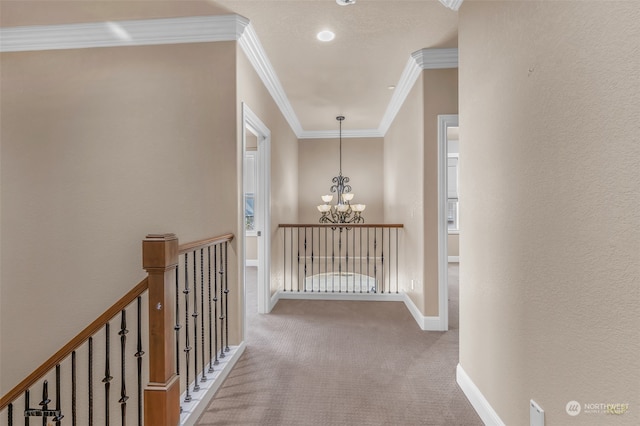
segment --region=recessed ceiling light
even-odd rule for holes
[[[322,30],[324,31],[320,31],[317,35],[317,39],[324,42],[332,41],[335,37],[334,33],[328,30]]]
[[[339,5],[343,6],[352,5],[356,3],[356,0],[336,0],[336,3]]]
[[[386,87],[390,90],[393,90],[397,87],[394,85],[390,85]]]

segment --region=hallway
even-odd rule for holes
[[[481,421],[455,382],[455,369],[458,362],[458,264],[449,265],[450,277],[450,332],[422,332],[401,302],[370,302],[281,300],[270,315],[256,315],[255,282],[256,268],[247,268],[248,319],[246,351],[215,398],[199,420],[198,425],[422,425],[482,425]]]

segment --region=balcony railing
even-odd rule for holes
[[[306,294],[371,294],[382,295],[399,293],[399,266],[400,236],[403,225],[397,224],[282,224],[284,255],[284,278],[281,290],[283,293]]]
[[[231,346],[229,336],[230,321],[238,317],[229,303],[229,294],[237,288],[228,282],[228,248],[233,235],[229,234],[181,245],[173,234],[148,235],[143,242],[143,265],[149,275],[14,388],[0,399],[0,425],[28,425],[37,419],[44,425],[54,424],[87,425],[97,424],[175,425],[194,420],[192,415],[203,408],[198,402],[205,402],[218,386],[241,352],[242,346]]]

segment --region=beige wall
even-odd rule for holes
[[[1,265],[1,393],[7,391],[144,277],[141,262],[141,241],[147,233],[175,232],[183,242],[229,232],[238,235],[239,213],[237,183],[237,131],[233,106],[235,99],[235,42],[161,46],[83,49],[1,54],[1,180],[2,184]],[[237,282],[237,239],[230,248],[230,283]],[[232,288],[232,304],[237,302],[238,289]],[[238,328],[231,330],[237,342]]]
[[[448,237],[448,256],[459,256],[459,234],[449,234]]]
[[[545,411],[546,425],[640,425],[640,171],[640,76],[639,72],[640,2],[509,2],[465,2],[460,9],[460,131],[461,185],[463,198],[460,279],[460,364],[506,425],[529,425],[529,399],[535,399]],[[572,419],[564,410],[570,400],[586,403],[629,403],[629,411],[622,415],[584,414]]]
[[[438,298],[438,210],[438,173],[437,169],[438,161],[438,115],[458,113],[458,69],[453,69],[423,70],[424,122],[424,150],[423,154],[424,182],[423,192],[424,196],[424,281],[424,315],[429,316],[435,316],[439,315]]]
[[[363,214],[366,223],[383,223],[383,193],[381,189],[383,185],[383,138],[342,138],[342,168],[343,176],[348,176],[354,197],[352,204],[366,204],[366,209]],[[333,177],[337,176],[339,172],[339,139],[300,139],[299,144],[298,168],[299,178],[299,203],[298,212],[300,223],[316,224],[321,216],[317,209],[317,205],[322,204],[321,196],[327,194],[334,195],[333,205],[337,201],[336,194],[330,192]]]
[[[418,79],[389,129],[384,139],[384,216],[386,222],[405,224],[401,235],[405,245],[401,245],[400,258],[400,284],[409,295],[416,306],[424,313],[424,300],[423,277],[424,273],[423,244],[424,225],[423,216],[423,191],[424,181],[423,166],[424,138],[423,114],[424,109],[423,98],[423,79]],[[411,280],[414,280],[414,290],[411,289]]]
[[[245,102],[250,108],[271,131],[271,198],[270,202],[271,216],[270,230],[271,234],[271,278],[272,291],[282,284],[283,280],[282,237],[278,228],[279,223],[294,223],[298,221],[297,215],[298,197],[298,140],[242,50],[238,46],[238,109],[239,117],[238,126],[239,132],[242,127],[241,116],[241,103]]]

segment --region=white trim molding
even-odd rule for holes
[[[458,11],[464,0],[439,0],[443,5],[450,9],[454,11]]]
[[[480,417],[484,424],[490,426],[505,426],[505,424],[498,415],[487,400],[464,370],[462,366],[458,363],[456,370],[456,380],[459,386]]]
[[[412,53],[405,67],[387,108],[377,131],[383,136],[385,135],[405,101],[412,88],[423,70],[432,69],[458,68],[458,48],[444,48],[442,49],[422,49]]]
[[[232,15],[204,16],[176,18],[116,21],[59,25],[12,27],[0,28],[0,52],[9,52],[108,47],[173,44],[203,42],[235,41],[242,35],[249,23],[246,18],[234,14]]]
[[[451,263],[459,263],[459,256],[448,256],[448,262]]]
[[[402,293],[405,305],[412,315],[414,319],[417,323],[421,330],[426,331],[447,331],[447,324],[443,324],[440,316],[424,316],[417,307],[408,294],[407,292]]]

